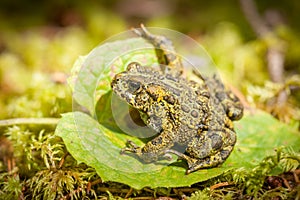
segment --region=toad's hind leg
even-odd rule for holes
[[[233,150],[233,146],[227,146],[220,151],[213,155],[207,157],[203,159],[194,159],[192,160],[193,162],[188,163],[189,167],[187,171],[186,172],[187,174],[202,168],[209,168],[217,166],[221,164],[225,161],[232,151]]]
[[[241,102],[235,94],[230,90],[226,89],[222,82],[220,78],[215,74],[214,76],[210,78],[206,78],[206,80],[205,81],[211,93],[215,94],[215,96],[221,103],[228,117],[232,120],[238,120],[242,118],[243,114],[243,106]]]
[[[203,168],[207,168],[214,167],[224,162],[231,152],[236,142],[236,134],[229,123],[226,128],[219,130],[210,130],[201,132],[199,135],[191,140],[186,151],[188,155],[195,159],[188,162],[189,166],[188,173]]]
[[[230,154],[233,149],[236,139],[235,132],[229,129],[225,129],[221,131],[212,130],[200,132],[198,136],[193,138],[189,143],[187,148],[184,154],[176,151],[172,150],[167,151],[167,153],[172,153],[187,161],[188,167],[187,173],[190,173],[199,169],[205,168],[209,168],[217,166],[225,161]]]
[[[140,29],[133,29],[134,32],[141,37],[142,37],[150,42],[156,48],[156,52],[157,56],[158,57],[161,64],[165,65],[166,66],[162,66],[162,70],[165,71],[167,70],[168,74],[171,74],[176,77],[182,74],[183,68],[182,63],[180,58],[176,53],[173,45],[171,41],[167,38],[163,36],[151,34],[144,26],[142,23]]]

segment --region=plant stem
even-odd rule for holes
[[[17,125],[26,124],[37,124],[52,125],[56,125],[58,122],[60,118],[14,118],[12,119],[0,120],[0,127],[7,126]]]

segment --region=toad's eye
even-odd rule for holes
[[[140,68],[140,64],[136,62],[131,62],[127,67],[127,71],[130,71],[135,72],[133,71],[138,71],[138,68]]]
[[[131,93],[132,92],[133,93],[138,91],[140,89],[141,85],[141,83],[139,82],[135,82],[131,81],[128,83],[128,87]]]

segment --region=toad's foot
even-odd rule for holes
[[[121,154],[124,154],[126,152],[130,152],[138,154],[141,154],[141,147],[140,147],[133,142],[134,141],[128,140],[127,139],[127,143],[126,143],[128,147],[122,148],[121,150]]]
[[[199,160],[190,157],[190,156],[187,155],[172,149],[170,149],[166,151],[166,153],[171,154],[177,155],[179,157],[178,159],[182,160],[186,160],[186,161],[188,165],[188,171],[187,169],[186,174],[188,174],[192,172],[191,170],[190,172],[190,170],[194,163],[195,163]],[[193,171],[195,171],[194,169]]]

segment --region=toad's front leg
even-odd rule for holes
[[[160,159],[170,159],[170,155],[166,151],[171,148],[174,144],[174,135],[169,133],[170,132],[163,131],[162,133],[150,141],[145,144],[145,146],[141,147],[137,146],[134,142],[130,141],[127,142],[128,147],[122,148],[121,153],[129,152],[133,153],[139,157],[142,160],[148,163],[156,161]]]

